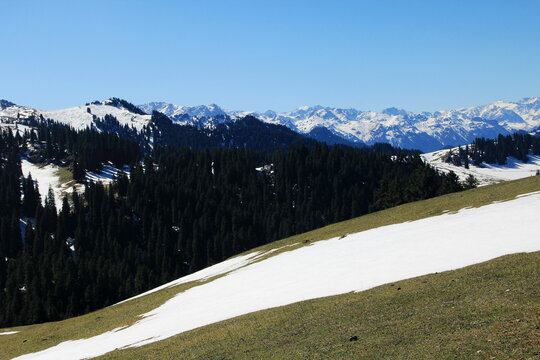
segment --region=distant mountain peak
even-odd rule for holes
[[[9,101],[8,100],[0,99],[0,109],[4,109],[9,107],[16,106],[16,104]]]
[[[271,117],[269,116],[275,116],[277,113],[275,111],[271,110],[266,110],[263,114],[263,115]]]
[[[307,111],[312,112],[320,110],[325,108],[324,107],[320,105],[316,105],[312,106],[305,105],[303,106],[298,107],[295,111],[300,111],[305,112]]]
[[[515,102],[517,103],[530,103],[540,101],[540,97],[525,97],[521,99],[517,101]]]
[[[409,114],[406,110],[394,107],[390,107],[383,110],[382,113],[384,114],[396,116],[402,115],[405,116]]]
[[[194,116],[200,118],[212,118],[218,116],[227,115],[227,112],[217,105],[213,103],[208,105],[188,106],[181,106],[165,102],[152,102],[144,104],[138,106],[141,110],[148,114],[152,114],[152,111],[156,110],[172,118],[179,118],[185,115]]]

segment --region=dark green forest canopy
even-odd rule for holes
[[[523,162],[529,161],[529,154],[540,155],[540,137],[529,134],[524,134],[516,133],[512,135],[500,135],[495,139],[476,138],[470,146],[460,147],[454,151],[449,151],[447,161],[452,163],[457,166],[463,166],[468,169],[470,163],[479,166],[483,162],[491,164],[505,165],[509,156],[511,156]]]
[[[66,127],[49,124],[23,134],[4,132],[0,139],[0,261],[0,327],[62,319],[101,308],[260,245],[282,238],[381,209],[462,189],[455,176],[440,174],[422,162],[418,154],[393,150],[395,156],[372,150],[319,144],[289,146],[270,154],[237,147],[204,149],[157,147],[140,162],[143,153],[136,141],[93,130],[76,132]],[[84,164],[82,174],[106,161],[116,164],[131,164],[130,176],[120,173],[113,183],[106,187],[98,183],[86,183],[84,192],[55,205],[53,194],[48,194],[44,204],[33,179],[20,179],[20,158],[31,148],[46,161],[76,168],[77,163]],[[21,232],[21,219],[26,222]]]

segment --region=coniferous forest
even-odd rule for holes
[[[461,190],[462,186],[454,174],[440,174],[424,163],[416,153],[400,151],[383,146],[378,149],[359,149],[314,142],[285,147],[273,152],[258,152],[244,148],[226,147],[195,149],[183,147],[156,147],[145,155],[135,140],[122,139],[116,135],[90,130],[76,132],[64,126],[45,124],[23,133],[7,131],[0,136],[0,317],[0,327],[56,320],[88,312],[114,303],[252,248],[295,234],[403,203]],[[84,191],[64,197],[61,203],[55,203],[53,193],[40,194],[34,179],[21,177],[20,160],[22,156],[44,163],[54,163],[71,169],[75,179],[83,182],[85,170],[97,170],[101,163],[109,161],[118,166],[130,164],[130,175],[120,173],[110,186],[85,182]]]
[[[523,162],[530,160],[528,156],[531,151],[533,155],[540,155],[540,137],[524,134],[515,133],[515,134],[505,136],[501,134],[495,139],[476,138],[471,146],[459,147],[457,151],[450,150],[448,156],[447,161],[452,163],[457,166],[463,166],[468,169],[471,163],[479,167],[482,162],[492,164],[505,165],[507,162],[507,158],[511,156]]]

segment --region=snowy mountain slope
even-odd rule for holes
[[[118,122],[122,125],[126,125],[139,131],[150,121],[151,115],[142,115],[134,113],[120,106],[115,105],[110,99],[105,101],[92,103],[84,106],[79,106],[71,108],[58,110],[40,110],[14,104],[10,102],[6,108],[0,108],[0,121],[5,123],[14,121],[20,118],[26,118],[33,116],[37,118],[41,115],[46,119],[50,119],[70,126],[77,130],[81,130],[92,126],[97,118],[103,119],[107,115],[111,115],[117,118]]]
[[[463,182],[469,175],[473,175],[478,180],[478,186],[483,186],[503,181],[514,180],[536,175],[537,171],[540,171],[540,156],[529,154],[529,160],[526,164],[512,157],[508,157],[506,165],[502,165],[482,163],[482,168],[473,164],[469,164],[469,169],[446,162],[447,157],[450,150],[446,149],[420,155],[424,161],[440,171],[447,173],[453,171]],[[456,153],[458,148],[451,149]]]
[[[346,236],[319,242],[255,262],[255,258],[264,255],[258,253],[231,259],[225,264],[218,264],[214,270],[193,274],[191,280],[201,279],[212,273],[226,275],[182,292],[161,306],[143,315],[141,319],[131,326],[119,328],[91,338],[65,342],[41,352],[24,355],[19,359],[77,359],[97,356],[119,348],[140,346],[163,339],[194,328],[254,311],[309,299],[367,289],[378,285],[424,274],[449,270],[492,259],[505,254],[540,250],[536,235],[540,230],[537,215],[540,211],[540,192],[535,192],[507,201],[410,222],[386,226]]]
[[[11,122],[15,121],[20,118],[27,118],[31,116],[39,116],[39,111],[30,107],[20,106],[5,100],[1,100],[0,113],[0,122],[4,123]]]
[[[109,101],[104,101],[103,103],[97,104],[89,104],[89,105],[59,110],[47,111],[40,111],[40,113],[45,118],[49,118],[55,121],[69,125],[78,130],[93,126],[92,125],[96,118],[102,118],[106,115],[111,115],[117,118],[118,122],[122,125],[126,125],[131,128],[141,131],[143,127],[149,123],[151,116],[136,114],[124,108],[113,106]]]
[[[307,133],[318,127],[325,127],[334,134],[350,141],[363,142],[370,145],[376,142],[387,142],[393,145],[408,148],[418,148],[424,151],[432,151],[445,147],[463,145],[471,142],[476,137],[494,138],[500,133],[506,134],[520,130],[531,130],[540,125],[540,98],[528,98],[515,102],[498,101],[494,103],[476,107],[430,113],[425,112],[417,114],[400,109],[392,108],[386,109],[381,112],[365,111],[317,106],[302,106],[290,112],[278,113],[270,110],[263,113],[256,112],[216,110],[216,105],[210,105],[203,111],[204,106],[196,107],[197,112],[187,109],[194,109],[166,103],[151,103],[139,106],[146,112],[154,110],[162,111],[171,116],[185,116],[183,121],[189,122],[185,115],[197,114],[199,120],[206,115],[215,116],[224,112],[232,118],[238,118],[250,114],[268,123],[285,125],[295,131]]]

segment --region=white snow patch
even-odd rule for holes
[[[201,270],[192,274],[183,277],[165,284],[153,289],[130,298],[113,305],[117,305],[134,299],[139,298],[166,288],[168,288],[195,281],[204,282],[214,277],[228,273],[247,265],[265,256],[282,249],[285,248],[297,245],[297,242],[264,252],[255,252],[245,255],[237,256]]]
[[[10,335],[18,333],[20,331],[9,331],[5,332],[1,332],[0,335]]]
[[[0,119],[0,132],[3,131],[8,131],[9,128],[11,130],[13,135],[15,135],[17,131],[21,137],[22,136],[23,136],[25,132],[26,131],[30,133],[32,129],[33,128],[16,122],[12,123],[8,123],[4,122]]]
[[[237,269],[250,263],[251,260],[261,254],[259,252],[255,252],[249,254],[235,257],[196,272],[165,284],[158,287],[115,304],[116,305],[150,294],[163,289],[176,286],[190,282],[196,281],[203,282],[211,278]]]
[[[55,197],[55,203],[57,208],[62,205],[61,198],[62,190],[60,186],[58,171],[58,166],[50,164],[46,165],[37,165],[32,163],[25,159],[21,159],[21,165],[23,176],[27,177],[30,172],[33,180],[37,182],[42,201],[44,202],[50,186],[53,189]]]
[[[241,267],[238,266],[264,254],[255,253],[232,259],[190,276],[191,280],[199,279],[232,269],[230,273],[213,281],[196,286],[180,293],[159,307],[143,315],[141,319],[131,326],[113,330],[91,338],[65,342],[43,351],[22,356],[17,359],[79,359],[98,356],[119,348],[136,347],[158,341],[195,328],[256,311],[310,299],[364,290],[380,285],[430,273],[451,270],[485,261],[510,253],[540,251],[539,231],[540,193],[533,193],[513,200],[410,222],[386,226],[354,234],[319,242]],[[177,281],[186,281],[187,276]]]

